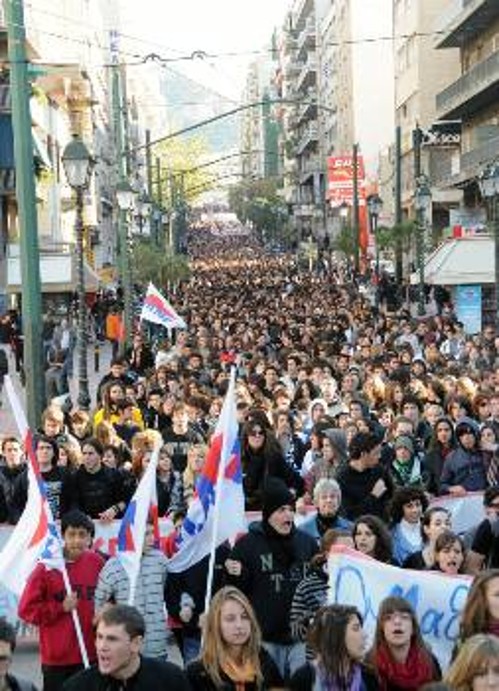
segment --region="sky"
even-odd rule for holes
[[[244,84],[245,72],[249,63],[258,56],[258,51],[268,49],[274,27],[282,25],[286,12],[292,4],[292,0],[141,0],[121,0],[123,6],[122,33],[150,40],[149,48],[161,56],[169,58],[190,55],[196,50],[221,56],[217,58],[207,58],[171,63],[171,66],[236,101],[240,100]],[[136,41],[133,49],[147,52],[147,44]],[[228,53],[237,53],[238,55],[223,55]]]

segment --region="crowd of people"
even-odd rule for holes
[[[406,305],[395,311],[372,305],[352,274],[332,262],[319,273],[302,269],[292,255],[267,255],[250,234],[228,235],[199,226],[188,238],[193,277],[180,285],[170,299],[189,327],[172,335],[163,330],[136,331],[129,349],[114,356],[99,385],[92,410],[66,410],[53,401],[44,412],[33,445],[54,517],[60,520],[72,593],[66,594],[60,573],[40,563],[29,579],[19,604],[19,618],[39,627],[44,691],[86,688],[159,688],[161,679],[196,690],[266,688],[367,690],[417,689],[444,678],[437,688],[464,690],[499,689],[499,521],[499,339],[492,324],[477,335],[468,336],[446,300],[434,316],[415,321]],[[148,526],[133,608],[127,607],[131,588],[120,560],[91,549],[96,523],[121,519],[157,444],[161,445],[156,482],[160,517],[168,516],[178,532],[189,508],[223,401],[232,367],[236,367],[237,407],[245,504],[257,517],[237,543],[217,548],[212,603],[204,613],[208,558],[176,574],[168,571],[169,550],[155,547],[152,526]],[[389,566],[475,576],[464,611],[452,666],[443,670],[423,639],[414,609],[401,597],[388,597],[379,607],[375,638],[367,651],[361,611],[345,604],[327,604],[328,552],[339,543]],[[18,438],[4,437],[0,467],[0,522],[16,525],[26,505],[28,484],[24,451]],[[453,530],[451,513],[437,502],[439,497],[466,497],[468,492],[483,492],[484,518],[463,535]],[[0,690],[16,640],[6,621],[0,627]],[[86,647],[97,668],[72,676],[83,667],[71,613],[79,612]],[[172,632],[185,663],[185,675],[164,664]],[[159,667],[144,664],[153,657]]]

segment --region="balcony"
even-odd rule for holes
[[[311,148],[315,147],[318,141],[318,127],[316,123],[311,123],[304,129],[298,143],[297,150],[297,155],[302,155],[306,151]]]
[[[489,29],[491,25],[499,16],[499,3],[495,0],[462,0],[459,12],[459,3],[457,6],[457,11],[447,24],[445,28],[445,33],[437,40],[436,47],[439,48],[460,47],[471,42],[479,35]]]
[[[438,181],[438,187],[464,187],[472,180],[476,179],[488,164],[499,158],[499,136],[487,140],[461,156],[460,161],[459,172],[451,174],[447,179],[442,179]]]
[[[297,57],[303,59],[310,50],[315,50],[316,36],[316,28],[314,18],[308,18],[303,29],[299,35],[297,42]]]
[[[302,160],[300,168],[300,184],[302,185],[306,183],[311,178],[313,178],[314,174],[321,172],[321,164],[319,156],[313,155],[308,158],[303,160]]]
[[[309,57],[306,62],[302,64],[301,70],[298,76],[296,83],[296,90],[298,91],[307,88],[316,83],[317,62],[315,57]]]
[[[436,101],[438,119],[457,119],[470,116],[497,101],[497,90],[499,82],[499,50],[483,61],[477,64],[460,78],[443,91],[437,94]]]
[[[312,94],[308,94],[304,97],[303,104],[297,111],[296,120],[296,124],[298,125],[309,120],[317,119],[317,103],[313,101],[316,97]]]

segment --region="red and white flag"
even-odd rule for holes
[[[162,325],[168,328],[177,328],[184,329],[188,327],[185,322],[153,284],[150,281],[142,307],[140,319]]]

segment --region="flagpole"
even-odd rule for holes
[[[143,524],[142,530],[137,541],[136,548],[138,556],[139,567],[133,571],[133,577],[129,575],[130,587],[128,602],[129,605],[133,606],[135,598],[136,588],[143,554],[143,550],[148,516],[150,512],[150,504],[148,510],[145,516],[145,520]],[[154,448],[149,465],[146,470],[152,476],[151,483],[156,483],[157,469],[161,444],[157,444]]]
[[[232,451],[226,448],[227,440],[224,438],[220,461],[218,469],[213,518],[212,540],[210,554],[207,577],[204,613],[208,611],[211,598],[213,583],[218,530],[220,511],[222,486],[228,454]],[[226,396],[230,402],[229,395],[233,400],[234,392],[236,368],[232,365],[230,375],[229,385]]]
[[[37,462],[33,452],[31,435],[25,414],[11,380],[8,374],[4,379],[5,386],[11,407],[21,438],[28,441],[26,450],[28,454],[28,459],[34,469],[36,468]],[[62,538],[53,517],[51,509],[45,496],[43,499],[47,516],[48,523],[54,525],[61,555],[61,572],[67,595],[72,595],[71,587],[64,557]],[[87,668],[90,666],[82,631],[81,624],[77,610],[73,609],[71,612],[73,622],[84,667]]]

